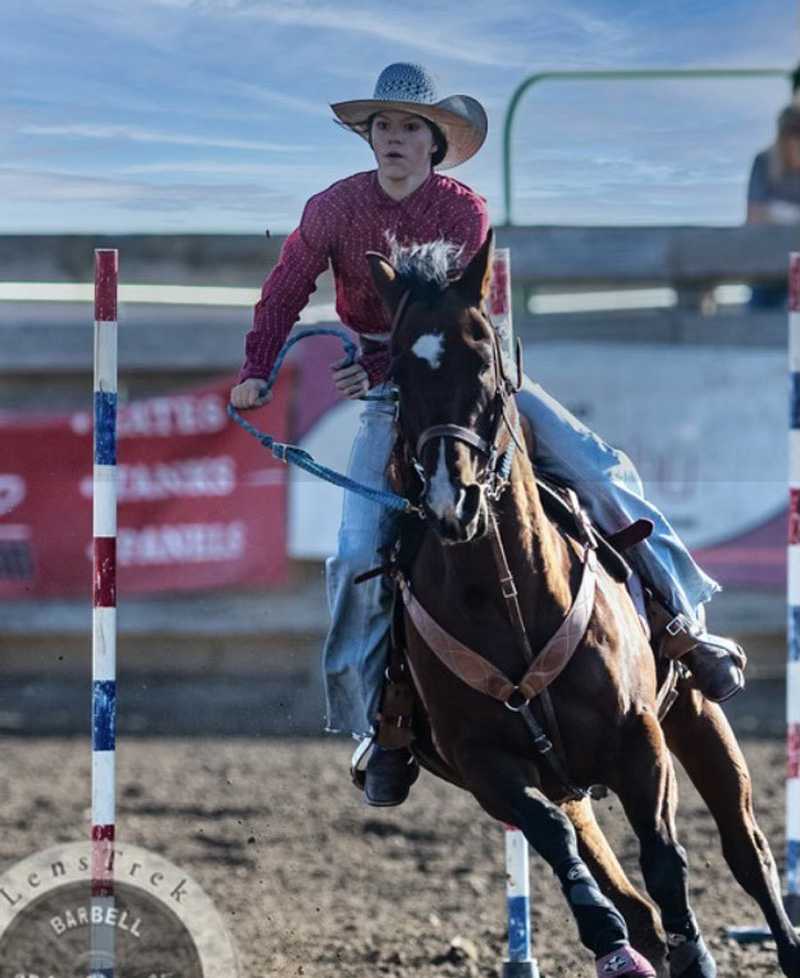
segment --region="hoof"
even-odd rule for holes
[[[626,945],[596,960],[596,970],[597,978],[617,978],[617,976],[629,976],[629,978],[656,978],[656,973],[653,967],[641,954],[631,947]]]
[[[669,954],[670,978],[716,978],[717,970],[715,961],[704,942],[703,937],[699,937],[694,941],[689,941],[671,948]]]

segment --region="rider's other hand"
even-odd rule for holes
[[[272,397],[272,392],[263,392],[267,382],[259,378],[249,378],[231,389],[230,396],[230,403],[239,410],[244,410],[262,406],[270,401]]]
[[[369,381],[367,373],[361,364],[356,362],[346,366],[347,356],[330,365],[335,386],[342,395],[351,399],[355,399],[367,393],[369,386]]]

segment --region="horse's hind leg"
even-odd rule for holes
[[[716,966],[701,937],[697,922],[688,900],[688,870],[685,852],[676,840],[674,817],[677,800],[675,775],[662,731],[655,716],[649,712],[633,715],[623,730],[624,775],[615,787],[640,844],[640,865],[648,893],[659,907],[670,950],[669,962],[671,978],[713,978],[716,974]]]
[[[532,847],[551,867],[559,880],[577,925],[581,942],[595,955],[599,974],[620,975],[642,978],[654,978],[655,973],[649,963],[629,946],[626,925],[620,913],[600,891],[586,864],[579,856],[575,832],[567,816],[537,790],[538,776],[534,765],[517,757],[481,749],[462,749],[457,765],[465,784],[486,811],[496,819],[520,828]]]
[[[707,701],[698,694],[685,687],[665,720],[664,729],[669,747],[680,761],[708,807],[718,826],[724,856],[738,882],[759,905],[774,936],[783,973],[791,978],[800,978],[800,945],[782,904],[780,885],[770,848],[756,821],[752,805],[752,786],[746,762],[721,707]]]
[[[659,977],[667,974],[666,946],[659,916],[655,906],[632,885],[599,826],[589,799],[565,803],[563,807],[576,831],[580,855],[584,859],[604,895],[611,899],[626,921],[632,945],[656,967]]]

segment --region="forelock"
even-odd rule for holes
[[[395,236],[390,232],[386,232],[386,239],[389,246],[389,260],[401,278],[410,289],[416,284],[433,286],[439,291],[443,291],[460,272],[459,261],[463,252],[463,246],[442,238],[433,241],[400,245]]]

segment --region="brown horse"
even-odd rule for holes
[[[583,943],[595,956],[599,975],[656,975],[643,956],[631,949],[625,919],[601,891],[610,893],[630,923],[632,943],[648,950],[662,976],[667,955],[670,978],[708,978],[717,972],[688,901],[687,859],[675,836],[676,781],[669,749],[681,760],[717,821],[726,858],[740,884],[759,903],[776,940],[783,974],[800,978],[800,946],[782,907],[774,861],[752,813],[750,780],[745,763],[720,708],[703,700],[686,681],[662,731],[656,712],[657,672],[654,657],[627,590],[546,518],[530,459],[519,435],[519,418],[494,331],[483,312],[491,250],[491,235],[457,281],[446,281],[431,261],[431,247],[406,249],[396,267],[382,256],[369,255],[374,281],[393,319],[391,376],[399,389],[399,426],[405,461],[400,467],[406,492],[415,493],[427,527],[406,579],[405,590],[446,635],[484,657],[495,679],[493,696],[449,669],[406,612],[407,659],[428,719],[431,741],[444,764],[445,775],[471,792],[486,812],[501,821],[518,826],[558,877]],[[527,666],[523,645],[542,650],[569,614],[590,560],[597,579],[587,626],[582,627],[574,654],[548,689],[562,735],[567,778],[534,745],[538,697],[527,707],[525,692],[499,695],[499,674],[518,683]],[[597,827],[588,801],[566,800],[565,782],[580,788],[605,784],[618,795],[640,843],[640,866],[652,904],[633,889]],[[519,628],[514,625],[512,586],[499,587],[498,540],[518,591]],[[514,458],[508,473],[499,460]]]

